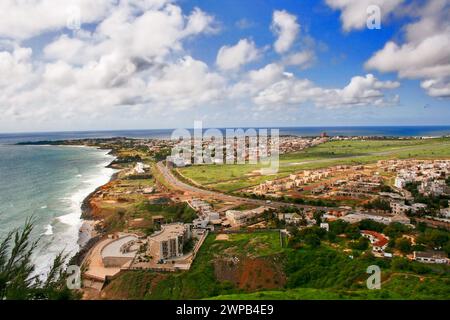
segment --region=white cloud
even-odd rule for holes
[[[112,0],[72,0],[68,1],[54,0],[38,0],[30,1],[2,0],[0,3],[0,37],[3,37],[22,40],[35,36],[48,31],[57,30],[66,27],[68,21],[71,17],[71,8],[76,7],[80,9],[80,23],[91,23],[99,21],[107,15],[109,10],[112,8],[116,1]]]
[[[283,77],[284,68],[282,65],[275,63],[271,63],[259,69],[250,71],[238,82],[231,86],[230,91],[230,98],[243,98],[254,95],[259,91],[282,79]]]
[[[322,88],[316,85],[308,79],[299,79],[290,74],[285,74],[284,79],[274,83],[256,94],[252,99],[256,104],[264,106],[279,106],[295,104],[300,104],[309,101],[318,106],[327,107],[357,106],[386,105],[390,103],[384,96],[383,89],[393,89],[401,85],[397,82],[385,81],[387,82],[380,81],[370,74],[363,76],[356,76],[352,78],[348,85],[341,89],[330,89]]]
[[[286,65],[291,66],[299,66],[303,68],[309,67],[314,62],[315,58],[315,56],[314,51],[310,50],[305,50],[303,51],[297,52],[289,55],[283,59],[283,63]]]
[[[0,53],[0,89],[2,90],[20,87],[27,79],[32,70],[31,60],[32,50],[27,48],[16,47],[12,52],[4,51]]]
[[[349,31],[353,29],[361,29],[366,28],[366,24],[368,16],[367,9],[370,6],[374,5],[379,7],[381,12],[381,16],[382,20],[390,15],[404,0],[326,0],[326,3],[332,8],[336,10],[340,10],[341,14],[340,18],[342,23],[342,26],[345,31]]]
[[[273,14],[272,23],[271,28],[278,37],[274,45],[275,51],[279,53],[283,53],[288,51],[291,47],[295,40],[300,30],[300,26],[297,22],[297,18],[293,15],[284,10],[280,11],[276,10]]]
[[[162,75],[151,79],[147,87],[148,97],[151,103],[156,103],[166,107],[172,107],[178,109],[182,109],[196,106],[204,103],[213,102],[219,100],[223,97],[223,91],[226,85],[225,79],[209,70],[208,66],[204,63],[187,56],[173,64],[169,65],[163,69]]]
[[[72,36],[61,35],[46,46],[43,51],[45,60],[31,60],[31,49],[16,47],[0,52],[0,108],[2,112],[2,118],[43,120],[53,118],[65,118],[106,114],[114,114],[115,108],[126,105],[131,111],[135,106],[144,105],[149,109],[159,106],[179,108],[191,107],[217,99],[219,90],[225,87],[220,76],[209,71],[207,65],[190,57],[174,62],[174,56],[185,54],[183,48],[183,40],[204,33],[214,32],[213,17],[196,8],[189,15],[183,14],[180,7],[161,1],[124,1],[110,10],[108,15],[98,23],[94,31],[90,32],[81,30]]]
[[[221,47],[217,55],[216,62],[219,68],[223,70],[234,70],[238,69],[245,64],[255,60],[259,57],[260,51],[256,47],[254,42],[250,40],[246,39],[241,39],[236,45],[232,46],[225,46]]]
[[[448,97],[450,89],[450,26],[448,22],[450,18],[450,2],[447,0],[431,0],[422,8],[420,8],[419,19],[415,22],[408,24],[405,29],[405,35],[406,41],[402,44],[398,44],[394,41],[390,41],[380,50],[373,55],[365,64],[366,68],[371,69],[375,69],[381,72],[397,72],[400,78],[417,79],[422,79],[421,87],[431,96],[438,97]]]
[[[275,11],[273,25],[278,37],[274,48],[282,54],[278,60],[257,69],[246,72],[216,72],[205,63],[193,57],[184,48],[186,40],[216,31],[214,17],[196,8],[191,12],[185,12],[171,1],[159,0],[144,1],[132,0],[122,0],[119,4],[105,6],[105,10],[98,10],[97,23],[88,30],[81,30],[75,33],[64,31],[64,24],[51,22],[35,22],[36,28],[20,28],[10,33],[7,41],[1,40],[0,59],[0,124],[15,123],[20,120],[36,123],[47,121],[57,122],[61,119],[101,119],[132,115],[140,118],[153,117],[156,110],[174,118],[182,112],[189,114],[205,107],[217,107],[218,112],[234,112],[236,106],[271,108],[283,106],[294,110],[304,102],[311,102],[318,106],[381,105],[388,103],[384,91],[397,87],[398,83],[380,81],[371,75],[353,78],[345,88],[331,89],[323,88],[306,79],[296,78],[289,66],[308,67],[314,60],[314,45],[292,47],[300,28],[295,17],[284,11]],[[258,49],[253,41],[246,38],[231,46],[224,46],[219,50],[216,63],[221,71],[234,71],[259,58],[263,49]],[[49,41],[47,37],[42,38],[46,43],[42,52],[34,55],[31,49],[19,45],[22,40],[47,31],[57,29],[64,32]],[[442,94],[446,89],[446,81],[426,81],[421,85],[435,94]],[[24,1],[29,6],[46,6],[45,1]],[[0,40],[4,30],[0,20]]]

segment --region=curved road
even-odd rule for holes
[[[241,202],[249,203],[261,206],[269,206],[277,208],[290,205],[299,208],[314,208],[322,210],[336,209],[334,208],[313,206],[309,205],[293,204],[276,201],[273,201],[267,204],[266,200],[254,199],[229,195],[214,191],[207,190],[196,187],[183,182],[173,175],[169,168],[161,161],[157,163],[157,168],[166,181],[174,188],[184,192],[189,192],[196,196],[200,198],[208,197],[224,201],[228,201]]]

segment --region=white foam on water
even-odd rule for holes
[[[45,206],[41,206],[40,209],[47,209],[47,205],[43,205]]]
[[[102,168],[89,175],[87,180],[82,183],[72,194],[62,198],[67,214],[55,218],[50,226],[52,229],[52,233],[46,231],[46,235],[51,237],[40,251],[39,255],[35,259],[35,263],[36,267],[35,274],[39,274],[41,277],[45,277],[51,266],[56,255],[62,251],[72,257],[80,248],[78,244],[79,236],[79,231],[83,222],[81,218],[82,211],[81,206],[85,198],[97,188],[109,182],[112,176],[117,170],[105,167],[115,158],[112,156],[108,156],[108,161],[102,164]]]
[[[53,228],[51,224],[48,224],[45,228],[45,232],[42,234],[48,236],[50,235],[53,235]]]

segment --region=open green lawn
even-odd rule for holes
[[[202,165],[177,169],[183,176],[203,186],[224,192],[230,192],[258,184],[264,181],[284,177],[294,172],[307,169],[314,169],[343,164],[352,165],[374,163],[379,160],[388,159],[402,159],[415,158],[419,159],[450,158],[450,138],[437,138],[439,139],[411,140],[339,141],[330,142],[296,153],[285,154],[280,156],[280,167],[277,175],[264,176],[258,175],[257,171],[261,168],[260,165]]]

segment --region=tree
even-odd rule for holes
[[[370,241],[367,238],[363,237],[362,237],[357,240],[353,242],[350,243],[350,246],[352,249],[359,250],[363,251],[368,249]]]
[[[388,236],[391,238],[396,238],[400,236],[405,233],[409,232],[410,230],[410,228],[402,224],[397,222],[393,222],[386,226],[383,232]]]
[[[352,224],[354,225],[349,225],[345,230],[345,234],[351,239],[357,239],[361,237],[360,231],[358,227],[359,226]]]
[[[316,221],[316,225],[320,225],[322,223],[322,219],[323,213],[322,211],[315,211],[313,215],[313,217]]]
[[[398,238],[395,242],[395,247],[401,251],[401,252],[406,254],[411,252],[411,243],[409,239],[405,238],[401,237],[403,238]]]
[[[428,229],[426,231],[417,238],[417,242],[420,243],[430,246],[434,248],[441,248],[445,246],[449,241],[449,237],[447,233],[447,232],[439,230],[433,229],[432,230]]]
[[[321,241],[318,235],[312,233],[305,235],[305,243],[313,248],[319,247],[321,243]]]
[[[381,199],[376,199],[371,202],[364,204],[364,208],[369,209],[373,209],[386,211],[390,211],[391,209],[389,202],[385,200]]]
[[[447,253],[448,257],[450,257],[450,242],[449,242],[443,247],[445,248],[443,248],[446,253]]]
[[[329,223],[329,225],[330,231],[336,234],[336,235],[343,234],[348,226],[349,226],[349,223],[343,220],[336,220]]]
[[[360,221],[358,226],[360,230],[370,230],[378,232],[383,232],[385,225],[379,222],[368,219],[364,219]]]
[[[40,299],[50,299],[54,300],[75,298],[74,294],[69,290],[65,284],[64,273],[64,263],[67,257],[61,253],[56,257],[50,270],[47,275],[46,280],[41,280],[37,275],[33,275],[35,268],[31,261],[31,257],[39,241],[30,242],[30,235],[33,229],[33,223],[31,219],[27,219],[22,230],[17,230],[10,232],[0,244],[0,300],[11,299],[17,300]]]

